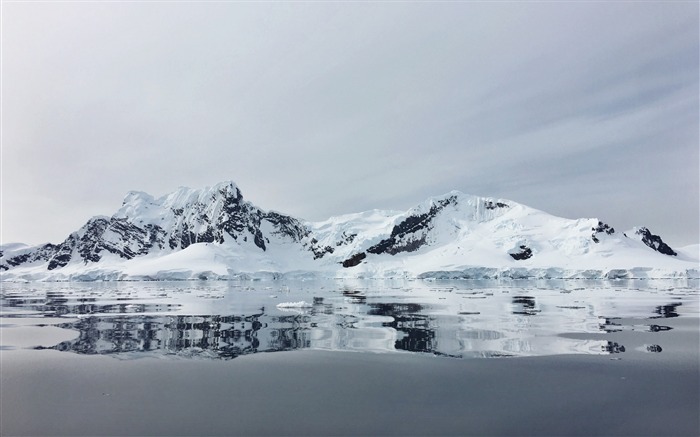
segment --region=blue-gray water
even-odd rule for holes
[[[447,434],[698,435],[699,294],[697,281],[550,281],[534,282],[410,281],[200,282],[2,284],[0,334],[2,435],[166,435]]]

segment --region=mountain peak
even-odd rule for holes
[[[3,278],[45,279],[85,278],[90,279],[164,279],[202,277],[231,278],[266,271],[276,275],[288,272],[319,272],[328,277],[440,276],[449,273],[450,277],[489,277],[508,275],[544,275],[550,277],[600,277],[648,274],[664,269],[672,274],[697,275],[697,264],[677,256],[660,238],[644,228],[633,231],[629,238],[596,219],[571,220],[553,216],[506,199],[476,196],[455,190],[429,198],[405,212],[377,210],[334,217],[319,223],[306,222],[282,213],[263,210],[245,200],[235,181],[225,181],[200,189],[182,187],[158,198],[141,191],[128,191],[120,208],[110,217],[94,217],[60,244],[47,244],[35,247],[3,246],[0,256],[0,271]]]

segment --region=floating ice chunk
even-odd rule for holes
[[[276,305],[277,308],[303,308],[312,307],[313,305],[305,301],[300,301],[296,302],[282,302]]]

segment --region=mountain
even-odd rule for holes
[[[182,188],[158,199],[144,192],[128,192],[119,211],[110,217],[95,216],[61,243],[30,247],[14,244],[0,247],[0,277],[4,280],[85,280],[228,279],[302,277],[514,278],[569,278],[698,277],[698,259],[690,254],[675,251],[647,228],[639,227],[623,233],[595,218],[571,220],[557,217],[509,200],[474,196],[455,191],[429,199],[405,212],[377,210],[334,217],[322,222],[309,222],[277,212],[262,210],[246,200],[234,182],[225,182],[203,189]]]

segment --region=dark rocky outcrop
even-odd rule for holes
[[[525,260],[531,258],[533,254],[531,249],[525,245],[520,245],[519,248],[521,250],[514,252],[510,252],[509,254],[513,259],[518,260]]]
[[[671,256],[677,256],[676,252],[662,240],[660,236],[652,234],[646,227],[642,227],[637,229],[635,233],[641,237],[641,241],[646,245],[656,251],[663,254]]]
[[[330,246],[320,246],[316,238],[311,238],[309,247],[314,255],[314,259],[318,259],[322,258],[326,254],[334,252],[334,248]]]
[[[281,236],[286,237],[296,242],[302,242],[303,239],[310,235],[310,230],[303,225],[300,221],[290,216],[283,215],[275,212],[268,212],[263,215],[263,219],[272,224],[275,229],[272,233]]]
[[[593,227],[591,228],[593,232],[591,237],[592,239],[595,243],[599,243],[599,238],[597,238],[597,234],[601,234],[604,233],[608,235],[612,235],[615,231],[614,228],[610,227],[608,224],[604,223],[601,221],[599,221],[597,227]]]
[[[76,232],[60,245],[66,253],[72,252],[74,248],[82,261],[86,263],[99,261],[104,251],[118,256],[125,259],[131,259],[137,256],[147,254],[151,249],[156,248],[163,249],[165,242],[165,231],[157,225],[148,224],[142,227],[136,225],[126,219],[120,218],[97,218],[89,221],[84,227],[84,234],[78,238]]]
[[[450,196],[448,198],[436,201],[427,212],[420,214],[410,215],[393,227],[390,237],[384,239],[377,244],[367,249],[367,253],[380,254],[387,253],[391,255],[395,255],[402,252],[412,252],[417,250],[426,243],[426,234],[432,227],[432,220],[448,205],[455,204],[457,200],[456,196]]]
[[[491,210],[499,208],[508,208],[509,206],[510,205],[501,202],[485,201],[484,204],[485,208]]]
[[[343,245],[352,243],[357,235],[356,233],[348,234],[347,235],[344,231],[341,236],[341,239],[335,243],[337,247],[338,246],[342,246]]]
[[[18,255],[14,257],[7,260],[7,264],[10,266],[14,267],[28,262],[32,258],[31,253],[25,253],[27,254]],[[35,259],[39,259],[41,258],[35,257],[33,258]]]
[[[359,253],[352,256],[348,259],[342,262],[342,266],[346,268],[353,267],[359,265],[367,256],[363,251]]]
[[[53,256],[56,246],[52,244],[45,244],[45,245],[30,249],[21,251],[15,255],[7,259],[0,262],[0,269],[4,271],[23,264],[31,264],[37,262],[47,262]]]

